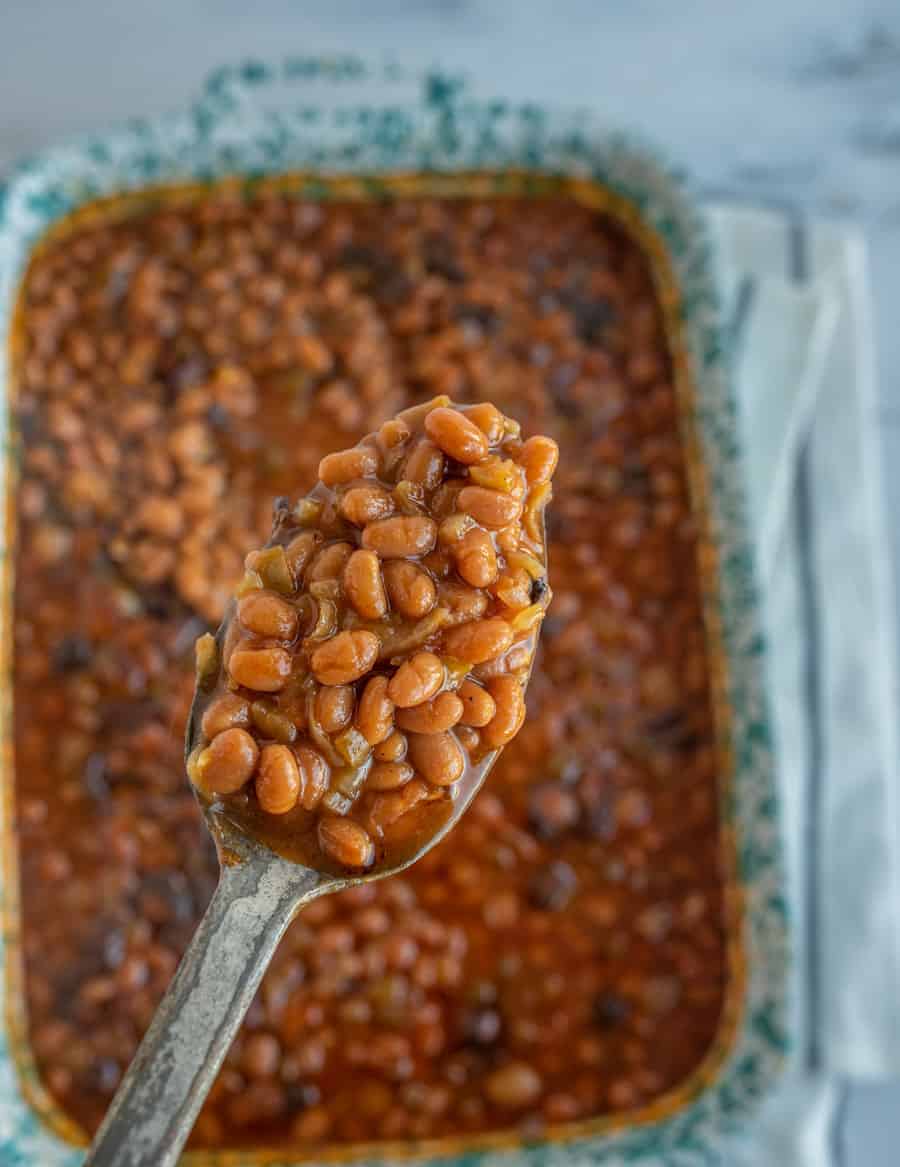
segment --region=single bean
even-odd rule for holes
[[[292,660],[291,654],[282,648],[275,647],[256,649],[237,649],[232,652],[228,662],[228,670],[231,677],[237,684],[256,691],[267,692],[275,692],[281,690],[286,684],[291,672]]]
[[[507,607],[514,611],[522,611],[531,604],[531,597],[533,580],[526,570],[522,568],[507,568],[500,576],[493,591],[497,598]]]
[[[406,408],[397,413],[397,418],[412,429],[418,429],[428,414],[436,409],[450,406],[451,400],[447,395],[439,395],[429,400]]]
[[[326,855],[344,867],[365,869],[373,864],[375,857],[374,844],[365,829],[354,821],[343,818],[327,816],[319,820],[317,833],[320,847]]]
[[[244,1072],[250,1079],[267,1079],[277,1074],[281,1063],[282,1051],[277,1038],[271,1033],[257,1032],[248,1036],[244,1044],[241,1064]]]
[[[163,538],[176,538],[181,534],[184,524],[184,515],[181,507],[175,499],[158,496],[152,496],[145,499],[138,507],[135,517],[136,527]]]
[[[355,697],[353,688],[349,685],[321,686],[316,694],[314,708],[316,719],[327,734],[334,734],[346,728],[353,716]]]
[[[518,677],[506,675],[492,678],[487,682],[487,688],[496,705],[496,711],[492,719],[481,731],[483,743],[492,749],[504,746],[513,738],[521,727],[525,717],[525,703],[523,689]]]
[[[373,677],[367,682],[360,699],[356,722],[358,729],[369,744],[375,746],[385,741],[393,730],[394,704],[388,695],[389,683],[385,676],[379,675]]]
[[[449,614],[445,625],[452,627],[474,621],[483,615],[487,608],[488,598],[483,592],[451,580],[441,581],[438,587],[438,596],[440,604],[448,609]]]
[[[465,464],[473,464],[481,461],[488,453],[488,442],[484,433],[465,415],[451,408],[436,408],[425,417],[425,431],[437,446],[456,461]]]
[[[526,1062],[511,1062],[492,1071],[484,1080],[484,1089],[489,1100],[496,1105],[506,1109],[519,1110],[534,1102],[541,1095],[542,1081],[536,1070]]]
[[[479,747],[481,740],[481,736],[479,732],[476,728],[460,723],[457,727],[455,733],[460,744],[470,755]]]
[[[492,659],[509,649],[513,642],[513,633],[508,623],[502,618],[494,617],[488,619],[472,621],[447,630],[443,636],[443,645],[448,654],[475,665]]]
[[[373,446],[359,446],[352,449],[329,454],[320,461],[318,469],[318,477],[327,486],[331,487],[358,479],[374,477],[378,471],[378,452]]]
[[[377,442],[380,448],[385,451],[390,451],[401,445],[411,436],[410,426],[404,421],[398,418],[394,418],[385,422],[378,431]]]
[[[480,486],[466,486],[460,491],[457,502],[460,509],[471,516],[481,525],[491,529],[498,529],[509,525],[519,518],[522,512],[522,502],[510,494],[506,494]]]
[[[254,591],[243,596],[238,602],[237,608],[239,621],[246,630],[260,637],[286,640],[291,640],[296,636],[298,625],[297,611],[291,604],[281,597],[266,591]]]
[[[433,442],[427,439],[421,439],[410,454],[407,459],[403,469],[403,478],[411,482],[419,484],[429,490],[435,489],[442,481],[445,463],[444,455]]]
[[[339,508],[341,515],[356,526],[363,527],[368,523],[390,516],[394,510],[394,501],[390,494],[380,486],[366,485],[349,489],[340,498]]]
[[[342,541],[327,545],[316,555],[307,572],[307,583],[329,580],[338,580],[342,577],[346,564],[354,549],[350,543]]]
[[[435,548],[437,533],[436,523],[431,518],[410,516],[396,516],[377,521],[368,525],[363,531],[362,540],[363,547],[374,551],[383,558],[393,559],[423,556]]]
[[[421,778],[413,778],[398,789],[380,794],[376,797],[369,813],[369,822],[375,833],[381,835],[415,806],[423,802],[429,801],[435,794]]]
[[[467,584],[479,588],[486,587],[495,582],[498,576],[498,566],[496,552],[490,535],[482,528],[475,528],[466,532],[460,540],[452,546],[451,553],[455,562],[457,570]]]
[[[253,737],[244,729],[230,728],[217,735],[198,757],[192,778],[197,786],[207,794],[231,794],[241,789],[252,776],[259,757],[259,750]]]
[[[317,751],[305,746],[296,748],[296,757],[300,778],[300,803],[304,810],[311,811],[317,807],[327,790],[330,776],[330,768],[324,759]]]
[[[374,633],[364,630],[347,630],[339,633],[317,647],[313,652],[310,659],[311,670],[317,682],[327,685],[343,685],[357,680],[371,669],[378,657],[379,639]]]
[[[288,745],[297,738],[297,728],[289,716],[280,710],[270,701],[257,700],[252,703],[250,710],[250,716],[253,725],[259,732],[263,736]]]
[[[284,814],[293,809],[297,802],[301,791],[301,781],[299,769],[295,756],[288,746],[280,744],[263,746],[260,757],[255,783],[256,794],[261,807],[268,813],[278,815]]]
[[[448,732],[423,735],[415,734],[409,735],[408,759],[417,772],[431,784],[439,786],[451,785],[461,777],[465,768],[465,756],[456,738]]]
[[[348,599],[356,610],[364,619],[371,620],[381,619],[387,611],[387,600],[382,579],[379,557],[373,551],[361,549],[353,552],[347,561],[343,576],[343,586]]]
[[[407,740],[404,734],[394,730],[386,739],[375,747],[373,756],[377,762],[398,762],[404,759],[407,749]]]
[[[454,693],[447,691],[439,694],[429,701],[412,708],[400,710],[397,715],[397,724],[403,731],[420,734],[430,734],[444,732],[460,722],[463,712],[463,701]]]
[[[402,664],[390,681],[387,692],[394,704],[401,708],[409,708],[428,700],[437,693],[444,681],[444,669],[440,658],[429,652],[418,652],[410,659]]]
[[[524,470],[529,487],[549,482],[557,466],[559,458],[559,449],[556,442],[546,436],[534,436],[525,441],[519,456],[519,461]]]
[[[204,711],[201,721],[201,729],[205,739],[210,740],[223,731],[230,728],[246,728],[250,722],[249,704],[245,699],[235,694],[227,693],[214,699]]]
[[[436,589],[433,581],[426,571],[414,563],[398,560],[384,563],[383,572],[384,582],[392,608],[408,619],[416,620],[426,615],[434,607],[436,599]]]
[[[470,679],[465,679],[457,691],[463,706],[463,710],[460,720],[465,726],[482,727],[490,722],[496,711],[496,704],[488,691]]]
[[[307,565],[323,543],[324,537],[319,530],[305,530],[300,533],[289,543],[285,549],[286,560],[295,578],[299,579]]]
[[[485,435],[490,445],[496,445],[501,439],[505,430],[504,416],[492,403],[486,402],[474,405],[467,409],[465,416],[477,426]]]
[[[376,763],[370,770],[366,780],[366,789],[373,791],[384,791],[396,789],[404,785],[414,776],[412,765],[402,762],[386,762]]]

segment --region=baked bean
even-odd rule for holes
[[[491,721],[496,711],[496,705],[493,698],[487,690],[470,679],[466,679],[462,683],[457,692],[462,704],[462,712],[459,720],[466,726],[483,727]]]
[[[442,733],[411,734],[408,739],[408,758],[413,767],[431,784],[439,786],[451,785],[461,777],[465,768],[465,756],[455,737],[449,732]]]
[[[378,654],[379,640],[375,634],[364,630],[340,632],[316,648],[310,657],[310,667],[317,681],[325,685],[341,685],[357,680],[368,672],[374,664]]]
[[[389,685],[387,677],[379,675],[373,677],[367,682],[360,699],[356,722],[357,726],[369,745],[376,746],[385,741],[393,731],[394,704],[389,695]]]
[[[209,740],[228,728],[247,728],[250,721],[249,703],[243,698],[231,693],[226,693],[212,700],[204,711],[201,720],[201,729],[204,736]]]
[[[379,794],[374,800],[369,816],[369,823],[375,833],[382,834],[407,814],[413,807],[429,800],[432,796],[432,792],[424,781],[418,778],[413,778],[397,789]]]
[[[407,741],[405,735],[395,730],[386,738],[376,746],[373,752],[374,759],[379,762],[397,762],[404,759],[407,748]]]
[[[194,783],[207,794],[229,794],[241,789],[252,776],[259,757],[259,750],[253,737],[244,729],[232,728],[219,733],[198,756],[191,776]]]
[[[466,464],[478,463],[488,455],[488,442],[484,433],[467,416],[449,408],[437,408],[428,413],[425,419],[425,430],[436,446],[458,462]]]
[[[399,710],[396,720],[400,730],[420,734],[427,734],[443,732],[451,728],[460,721],[463,711],[463,703],[456,694],[448,691],[440,693],[431,700],[412,708]]]
[[[557,443],[551,439],[543,436],[533,436],[526,441],[521,450],[520,459],[529,485],[540,485],[550,481],[559,461],[559,449]]]
[[[402,445],[411,435],[410,425],[398,417],[386,421],[379,430],[377,437],[377,443],[384,450],[388,451]]]
[[[507,607],[513,611],[525,610],[531,603],[533,581],[528,572],[521,568],[505,570],[498,578],[494,592],[498,599]]]
[[[341,579],[347,563],[354,549],[349,542],[337,542],[324,547],[316,556],[307,572],[307,583]]]
[[[383,579],[392,608],[408,619],[420,619],[433,609],[436,599],[436,589],[433,581],[426,571],[415,564],[401,560],[394,560],[383,564]]]
[[[426,439],[422,439],[417,444],[407,459],[403,471],[403,477],[408,481],[419,484],[429,490],[435,489],[441,482],[443,477],[445,462],[444,456],[434,443]]]
[[[387,608],[387,600],[382,579],[379,557],[373,551],[357,550],[349,558],[344,569],[343,581],[344,589],[350,602],[362,617],[369,620],[377,620],[385,615]]]
[[[331,487],[359,479],[374,477],[378,472],[378,454],[375,448],[368,446],[359,446],[354,448],[327,455],[320,461],[318,468],[318,477],[327,486]]]
[[[385,559],[405,558],[422,556],[433,550],[436,542],[437,530],[435,522],[431,518],[408,516],[396,516],[371,523],[363,530],[362,541],[363,547],[372,550]]]
[[[184,516],[181,508],[176,500],[159,496],[144,499],[137,511],[134,521],[138,527],[152,534],[167,538],[176,538],[183,530]]]
[[[470,515],[483,526],[492,529],[497,529],[508,526],[519,518],[522,512],[522,502],[510,494],[506,494],[480,486],[466,486],[459,493],[457,501],[460,510]]]
[[[274,594],[263,591],[246,593],[238,602],[238,619],[246,630],[260,637],[287,640],[292,640],[297,633],[298,623],[297,611],[289,602]]]
[[[401,665],[388,684],[387,693],[395,705],[403,709],[417,705],[428,700],[436,694],[444,682],[444,668],[440,658],[429,652],[419,652]]]
[[[330,775],[329,767],[321,755],[314,750],[302,745],[296,749],[295,754],[298,766],[301,787],[299,799],[304,810],[311,811],[318,806],[327,789]]]
[[[509,649],[513,642],[513,633],[508,623],[501,617],[472,621],[450,629],[444,633],[443,642],[445,651],[452,656],[475,665],[493,659]]]
[[[265,692],[276,692],[284,688],[291,673],[292,661],[291,655],[283,648],[271,647],[256,649],[235,649],[231,654],[228,661],[228,670],[231,677],[237,684],[256,691]]]
[[[250,1078],[263,1079],[276,1075],[281,1063],[282,1052],[277,1038],[271,1033],[258,1032],[251,1035],[244,1044],[242,1059],[242,1068]]]
[[[413,777],[414,772],[412,767],[403,761],[393,762],[387,761],[375,764],[370,770],[366,780],[366,789],[374,791],[382,791],[393,790],[403,785]]]
[[[271,814],[285,814],[295,806],[301,793],[301,781],[299,768],[293,752],[287,745],[265,745],[261,752],[255,782],[256,795],[262,809]]]
[[[452,553],[458,572],[467,583],[476,588],[486,587],[495,582],[498,575],[497,557],[493,543],[487,532],[480,528],[475,528],[468,531],[452,548]]]
[[[471,406],[466,414],[467,418],[477,426],[485,435],[490,445],[496,445],[501,439],[505,431],[504,418],[502,413],[491,403],[485,402]]]
[[[334,734],[346,728],[353,716],[355,700],[354,689],[348,685],[326,686],[319,687],[316,694],[314,707],[316,718],[326,733]]]
[[[448,609],[447,626],[453,626],[475,621],[486,612],[489,600],[483,591],[449,580],[440,582],[438,588],[438,603]]]
[[[456,728],[456,737],[462,747],[471,755],[479,748],[481,740],[481,736],[477,729],[461,723]]]
[[[263,700],[255,700],[250,707],[250,719],[254,728],[258,730],[262,737],[273,739],[284,744],[291,744],[297,738],[297,727],[289,717],[270,702]]]
[[[542,1087],[541,1078],[531,1065],[521,1062],[512,1062],[495,1070],[485,1079],[484,1088],[489,1099],[498,1106],[511,1109],[521,1109],[529,1105],[540,1095]]]
[[[496,711],[492,719],[481,731],[482,740],[490,749],[498,748],[507,744],[521,727],[525,716],[524,692],[518,679],[513,676],[501,676],[490,679],[487,683],[488,690],[496,705]]]
[[[323,853],[343,867],[355,869],[365,869],[373,864],[375,857],[374,844],[365,829],[357,823],[348,819],[328,816],[320,818],[318,824],[318,840]]]
[[[305,568],[321,546],[324,538],[321,532],[317,530],[304,530],[290,541],[285,549],[286,559],[291,570],[296,578],[300,578]]]
[[[368,523],[390,516],[394,510],[394,502],[390,494],[381,487],[373,485],[367,485],[349,489],[340,497],[339,512],[350,522],[357,526],[363,527]]]

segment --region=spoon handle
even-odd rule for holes
[[[84,1167],[173,1167],[200,1109],[282,935],[303,902],[314,897],[320,884],[328,883],[317,873],[257,850],[241,863],[223,866],[216,891],[167,992],[113,1100],[84,1163]]]

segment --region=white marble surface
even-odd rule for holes
[[[463,68],[479,93],[589,104],[614,124],[639,126],[684,160],[705,188],[745,198],[784,202],[863,223],[870,241],[880,359],[879,425],[884,439],[891,515],[900,514],[900,60],[900,2],[893,0],[703,0],[555,0],[339,0],[302,4],[295,0],[155,0],[138,4],[112,0],[0,0],[0,164],[57,139],[129,116],[183,106],[210,67],[244,56],[329,51],[392,52],[398,59]],[[852,1089],[843,1137],[846,1167],[893,1167],[900,1138],[900,1085]],[[900,547],[900,523],[893,532],[895,561]]]

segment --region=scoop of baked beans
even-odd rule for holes
[[[518,424],[487,403],[462,407],[440,397],[401,413],[354,447],[322,458],[317,487],[293,506],[280,499],[270,543],[249,554],[231,612],[216,637],[198,641],[198,683],[202,700],[187,772],[203,800],[222,803],[242,828],[277,851],[313,867],[344,872],[394,865],[418,850],[449,819],[454,801],[517,733],[525,717],[525,691],[541,622],[550,601],[542,515],[559,455],[555,442],[539,435],[522,441]]]

